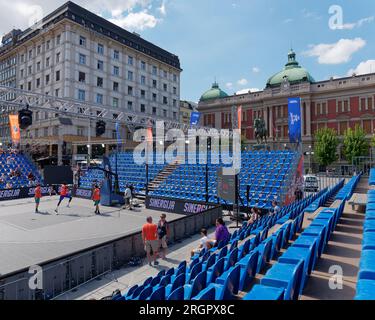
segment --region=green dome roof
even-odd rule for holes
[[[308,82],[312,83],[316,81],[314,79],[306,69],[302,68],[296,60],[296,54],[292,49],[288,54],[288,62],[285,66],[284,70],[272,76],[267,82],[267,87],[273,87],[280,86],[282,82],[286,79],[292,84],[303,82]]]
[[[215,82],[210,90],[207,91],[201,96],[200,101],[204,101],[222,98],[228,97],[228,94],[221,90],[219,87],[218,83]]]

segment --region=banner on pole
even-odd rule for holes
[[[13,144],[19,144],[20,142],[20,134],[19,119],[18,115],[9,115],[10,127],[11,132],[11,136]]]
[[[301,99],[299,98],[288,98],[288,110],[289,134],[289,138],[291,143],[297,143],[301,142]]]
[[[193,126],[197,126],[199,123],[201,114],[198,112],[192,112],[191,114],[190,125]]]

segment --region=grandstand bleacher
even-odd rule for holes
[[[243,151],[241,160],[240,185],[240,195],[243,206],[248,206],[257,207],[263,209],[271,209],[273,200],[281,201],[284,192],[284,188],[288,185],[289,180],[294,172],[298,162],[298,153],[290,151]],[[206,194],[205,185],[205,180],[206,164],[186,164],[184,163],[177,166],[176,170],[165,179],[150,195],[181,199],[187,199],[195,201],[205,201]],[[125,152],[117,154],[117,163],[120,185],[120,191],[124,192],[126,184],[133,184],[135,188],[136,193],[144,193],[146,181],[145,165],[139,165],[134,162],[133,153],[129,152]],[[217,202],[217,170],[223,165],[211,163],[211,156],[209,152],[208,157],[208,186],[209,202]],[[84,188],[91,188],[95,180],[101,181],[103,175],[100,171],[91,170],[81,177],[80,186]],[[148,166],[150,183],[166,166],[166,164],[162,165],[158,164],[152,164]],[[112,155],[110,158],[112,169],[116,166],[116,156]],[[249,201],[247,201],[247,188],[249,188]],[[197,163],[199,158],[199,153],[197,156]],[[220,200],[223,205],[224,200]]]
[[[255,300],[294,300],[300,297],[319,259],[325,250],[345,207],[346,200],[339,200],[337,207],[324,208],[315,215],[305,210],[316,201],[322,205],[329,199],[338,198],[349,199],[361,175],[353,177],[345,186],[343,180],[336,185],[300,201],[286,206],[276,215],[268,215],[261,218],[253,224],[243,223],[242,227],[233,233],[228,243],[220,243],[217,248],[206,250],[192,257],[192,262],[182,261],[178,267],[162,271],[155,277],[148,278],[144,283],[136,285],[114,300],[228,300],[232,299]],[[370,292],[373,284],[366,283],[374,277],[366,272],[363,276],[367,282],[362,285],[362,291]],[[310,225],[302,229],[305,214],[314,216]],[[255,275],[266,272],[258,284],[254,284]],[[372,253],[366,255],[366,259],[371,260],[375,257]],[[368,222],[368,230],[372,230],[373,224]],[[266,270],[270,263],[273,259],[272,267]]]
[[[0,156],[0,189],[6,189],[8,182],[12,188],[16,188],[27,187],[33,185],[37,182],[43,183],[42,177],[37,169],[33,163],[28,160],[26,156],[17,153],[13,153],[3,152]],[[10,173],[15,171],[19,169],[19,175],[10,176]],[[31,172],[34,178],[31,182],[28,178],[28,174]]]

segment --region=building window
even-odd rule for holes
[[[177,75],[175,74],[173,74],[173,81],[176,82],[177,82]]]
[[[103,78],[99,77],[97,79],[97,87],[103,87]]]
[[[59,97],[59,95],[60,89],[55,89],[55,96],[58,97]]]
[[[366,109],[366,98],[361,98],[360,103],[360,111],[362,111]]]
[[[20,71],[20,76],[21,78],[24,77],[24,71],[22,68]]]
[[[103,61],[99,60],[98,59],[97,68],[97,69],[103,71],[104,69],[104,65]]]
[[[29,50],[29,57],[28,55],[29,60],[32,59],[32,50]]]
[[[141,90],[141,98],[144,99],[146,98],[146,94],[145,90]]]
[[[129,86],[128,87],[128,95],[133,95],[133,87]]]
[[[98,54],[103,55],[104,55],[104,46],[102,44],[98,44],[97,51]]]
[[[85,101],[85,91],[83,90],[78,90],[78,100],[83,101]]]
[[[173,94],[175,94],[176,96],[177,92],[177,88],[175,87],[173,87]]]
[[[157,80],[153,80],[152,82],[153,88],[157,88]]]
[[[41,52],[41,45],[38,45],[37,50],[37,51],[38,56]]]
[[[86,63],[86,55],[82,54],[79,54],[79,63],[83,65],[87,64]]]
[[[28,75],[31,75],[32,73],[32,66],[28,66]]]
[[[48,75],[50,74],[46,75],[45,79],[46,85],[48,85],[50,80],[50,75]]]
[[[129,101],[127,102],[128,110],[133,110],[133,102],[132,101]]]
[[[118,50],[114,50],[113,53],[113,59],[115,60],[119,60],[119,58],[120,54]]]
[[[78,78],[79,82],[80,82],[84,83],[85,81],[85,73],[83,72],[79,72],[79,77]]]
[[[173,112],[173,119],[176,120],[177,118],[177,113],[175,112]]]
[[[146,85],[146,77],[142,75],[141,78],[141,83],[142,85]]]
[[[60,53],[57,53],[56,56],[56,63],[59,63],[60,61]]]
[[[164,96],[163,97],[163,104],[166,104],[164,105],[168,104],[168,98]]]
[[[173,99],[173,107],[176,107],[177,106],[177,102],[176,99]]]
[[[157,100],[157,95],[158,94],[154,93],[153,92],[152,97],[153,102],[156,102]]]
[[[167,84],[164,83],[163,85],[163,89],[166,93],[168,89]]]
[[[134,62],[134,60],[132,56],[128,56],[128,65],[131,65],[132,66]]]
[[[145,105],[144,104],[141,104],[140,108],[141,107],[140,111],[143,113],[145,113]]]
[[[118,76],[119,76],[119,67],[115,66],[113,68],[113,75]]]
[[[141,61],[140,67],[141,65],[141,70],[146,70],[146,63],[143,61]]]
[[[113,98],[112,101],[112,106],[116,108],[118,108],[119,104],[119,99],[117,98]]]
[[[25,59],[25,55],[23,54],[22,53],[20,60],[21,58],[21,63],[24,63]]]
[[[37,62],[37,71],[38,73],[41,69],[41,63],[39,62]]]
[[[58,35],[56,38],[56,44],[59,45],[60,45],[61,41],[61,35]]]
[[[167,110],[163,109],[163,116],[166,117],[167,117]]]
[[[39,88],[40,86],[40,78],[36,79],[36,87]]]
[[[77,129],[77,135],[80,136],[84,136],[84,127],[82,127],[78,126]]]
[[[56,81],[60,81],[60,71],[56,71],[56,78],[55,76],[56,80]]]
[[[97,93],[96,96],[96,103],[101,104],[103,104],[103,95],[99,93]]]
[[[368,100],[367,109],[373,109],[373,101],[372,97],[369,97]]]
[[[50,40],[48,40],[46,44],[46,49],[49,50],[50,48]]]
[[[118,92],[119,90],[119,83],[117,82],[113,82],[113,91]]]
[[[133,81],[133,72],[132,71],[128,71],[128,79],[129,81]]]
[[[48,56],[46,59],[46,67],[49,67],[50,63],[50,59]]]
[[[156,115],[157,109],[156,111],[156,107],[153,107],[152,110],[153,115]]]
[[[158,67],[154,66],[152,68],[152,73],[153,75],[157,75],[157,68]]]
[[[86,47],[84,46],[86,46],[86,38],[82,36],[80,36],[79,41],[79,45]]]
[[[168,76],[168,72],[164,70],[163,71],[164,78],[167,78]]]
[[[30,82],[28,82],[28,90],[31,91],[32,83]]]

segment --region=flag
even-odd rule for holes
[[[238,125],[238,129],[241,130],[242,124],[242,106],[239,106],[237,110],[237,117]]]
[[[9,115],[10,127],[11,135],[13,144],[19,144],[20,142],[20,133],[19,120],[19,116],[17,115]]]
[[[195,126],[199,124],[200,118],[200,113],[198,112],[192,112],[191,115],[190,124],[191,126]]]
[[[289,98],[288,100],[289,128],[289,134],[290,142],[293,143],[300,143],[301,141],[301,109],[300,107],[301,103],[301,99],[299,98]]]

